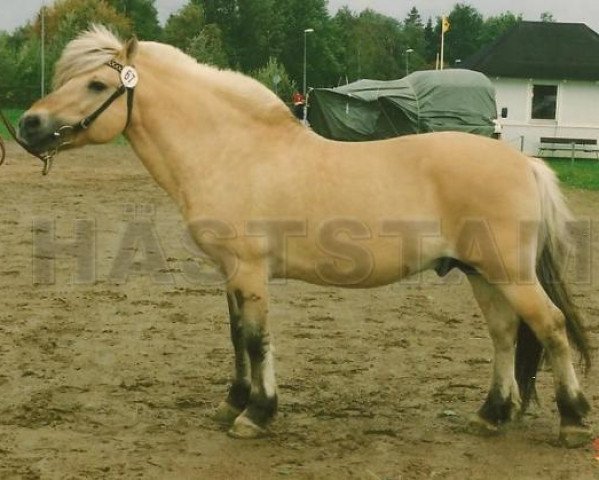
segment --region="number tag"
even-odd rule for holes
[[[131,66],[124,66],[122,70],[120,75],[122,84],[127,88],[133,88],[137,85],[139,77],[135,68]]]

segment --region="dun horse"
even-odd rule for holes
[[[294,119],[286,106],[270,91],[245,75],[201,65],[171,46],[132,39],[124,43],[103,27],[93,27],[67,45],[56,68],[54,91],[31,107],[19,122],[19,140],[47,160],[60,149],[107,142],[123,133],[155,180],[177,202],[197,245],[213,259],[225,276],[234,357],[234,381],[216,414],[231,425],[229,432],[233,437],[252,438],[263,435],[278,409],[273,350],[267,320],[269,279],[290,278],[318,284],[363,288],[385,285],[430,268],[442,275],[454,267],[465,272],[487,322],[495,350],[491,388],[475,419],[479,429],[492,433],[521,413],[535,396],[535,377],[543,353],[551,365],[561,423],[560,438],[568,447],[584,444],[592,435],[584,420],[590,408],[576,378],[569,341],[580,351],[588,367],[591,357],[581,321],[560,276],[567,245],[566,223],[570,217],[552,171],[539,160],[529,158],[498,141],[460,133],[437,133],[355,144],[335,142],[319,137]]]

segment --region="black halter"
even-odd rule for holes
[[[42,174],[47,176],[52,166],[52,162],[54,157],[62,147],[69,145],[71,142],[69,137],[75,134],[85,130],[105,111],[109,108],[112,103],[126,92],[127,94],[127,119],[123,132],[127,129],[130,123],[134,96],[134,89],[137,82],[137,73],[131,66],[126,73],[134,77],[135,81],[127,86],[124,82],[123,75],[123,71],[126,67],[114,60],[111,60],[105,64],[119,73],[121,80],[121,84],[113,94],[105,101],[100,106],[97,110],[78,122],[70,125],[64,125],[56,130],[52,135],[56,140],[56,145],[50,150],[44,153],[38,153],[32,150],[23,142],[18,137],[14,128],[0,110],[0,118],[15,141],[20,145],[28,152],[41,160],[44,164]],[[0,166],[4,160],[4,145],[0,142],[1,153]],[[132,80],[129,77],[127,81]]]
[[[112,103],[126,92],[127,94],[127,120],[123,132],[127,129],[130,123],[133,104],[135,86],[127,87],[121,77],[121,84],[109,98],[101,104],[99,108],[92,113],[75,124],[65,125],[59,128],[53,135],[59,140],[64,140],[57,146],[56,151],[62,147],[70,143],[65,137],[79,132],[88,129],[91,124],[105,111],[110,107]],[[113,60],[111,60],[105,64],[114,69],[121,75],[125,66]]]

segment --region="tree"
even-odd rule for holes
[[[425,58],[426,62],[430,65],[434,65],[436,60],[437,53],[439,52],[439,38],[437,34],[437,31],[433,25],[432,18],[431,20],[430,16],[424,29],[425,51]],[[440,35],[440,30],[438,32]]]
[[[94,23],[103,24],[122,36],[128,36],[132,34],[131,21],[123,15],[117,12],[114,7],[102,0],[57,0],[53,5],[45,7],[45,22],[46,42],[50,45],[57,45],[61,48],[78,34]],[[35,35],[39,36],[41,29],[41,17],[39,13],[33,27]]]
[[[326,0],[278,0],[276,3],[278,16],[282,19],[282,50],[279,58],[292,78],[299,80],[303,78],[303,66],[304,38],[306,38],[307,54],[307,67],[309,86],[323,86],[330,85],[336,82],[340,76],[342,70],[338,61],[339,55],[339,45],[335,36],[335,31],[328,13]],[[309,28],[314,29],[314,33],[304,34],[304,30]]]
[[[266,65],[258,70],[252,73],[253,77],[272,90],[285,102],[289,102],[293,94],[297,89],[296,83],[292,80],[291,80],[284,67],[273,57],[271,57]]]
[[[130,19],[134,33],[142,40],[156,40],[160,37],[161,31],[157,10],[155,6],[155,0],[104,0],[108,3],[118,12],[124,16]]]
[[[462,60],[467,58],[480,49],[480,39],[483,28],[483,17],[475,8],[466,4],[460,3],[456,4],[449,15],[450,29],[445,35],[445,62],[450,65],[454,65],[456,60]],[[440,38],[440,18],[437,26]]]
[[[405,46],[403,51],[404,61],[409,60],[405,57],[409,55],[410,71],[422,68],[427,62],[427,45],[425,28],[420,15],[416,7],[413,7],[408,14],[403,23],[403,42]],[[408,48],[412,50],[411,54],[407,52]]]
[[[496,16],[492,16],[487,18],[484,23],[480,38],[480,44],[485,45],[492,42],[502,34],[522,21],[522,14],[516,15],[510,11],[509,11]]]
[[[271,57],[276,57],[281,53],[283,36],[281,18],[277,15],[276,0],[246,0],[239,3],[238,15],[239,27],[235,37],[237,44],[241,69],[247,72],[253,70],[266,64]]]
[[[390,79],[397,78],[404,75],[403,61],[405,50],[409,47],[403,37],[400,23],[396,20],[366,8],[358,17],[356,28],[356,37],[358,48],[360,78]]]
[[[229,61],[223,45],[222,34],[218,26],[214,24],[210,24],[205,26],[201,33],[194,37],[190,42],[186,52],[199,62],[217,66],[215,67],[225,68],[229,66]]]
[[[341,8],[333,19],[338,43],[341,45],[339,59],[342,66],[342,79],[353,80],[361,78],[392,79],[404,76],[406,71],[406,61],[409,55],[410,71],[426,67],[429,55],[428,51],[427,30],[424,26],[418,10],[414,7],[405,19],[403,24],[394,19],[369,9],[363,11],[357,15],[347,8]],[[432,36],[433,30],[432,23],[429,19],[428,30]],[[432,56],[433,60],[435,54],[433,50]]]
[[[396,20],[378,13],[367,8],[355,17],[349,10],[340,11],[334,20],[338,31],[345,32],[343,36],[343,47],[344,73],[348,80],[353,80],[361,78],[388,79],[397,78],[404,75],[406,48],[413,48],[408,44],[400,23]]]
[[[416,7],[412,7],[410,11],[406,17],[404,21],[404,26],[408,27],[411,26],[421,28],[425,27],[424,26],[421,17],[417,8]]]
[[[241,2],[237,0],[191,0],[192,3],[201,7],[204,13],[206,24],[214,24],[218,26],[222,34],[222,38],[225,49],[231,65],[237,66],[239,64],[240,56],[238,49],[239,43],[238,35],[239,29],[239,6]]]
[[[355,30],[357,22],[357,18],[349,8],[345,6],[339,9],[332,20],[333,34],[338,44],[337,54],[337,58],[341,68],[340,77],[337,83],[344,83],[359,78],[359,64],[357,60],[357,55],[358,49],[356,48],[355,35]]]
[[[554,16],[551,12],[545,11],[546,12],[542,12],[540,16],[540,20],[543,22],[550,23],[552,23],[556,21]]]
[[[0,72],[3,72],[0,76],[0,106],[13,106],[15,101],[15,97],[20,89],[27,86],[20,84],[17,57],[17,49],[11,45],[11,37],[5,33],[0,33]]]
[[[169,16],[165,25],[162,36],[163,41],[172,45],[182,50],[187,50],[192,39],[196,38],[202,31],[205,25],[205,18],[203,8],[194,3],[188,3],[177,12]]]

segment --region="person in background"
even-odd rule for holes
[[[305,103],[305,99],[302,93],[295,91],[292,96],[293,110],[294,115],[300,120],[303,120],[303,111]]]

